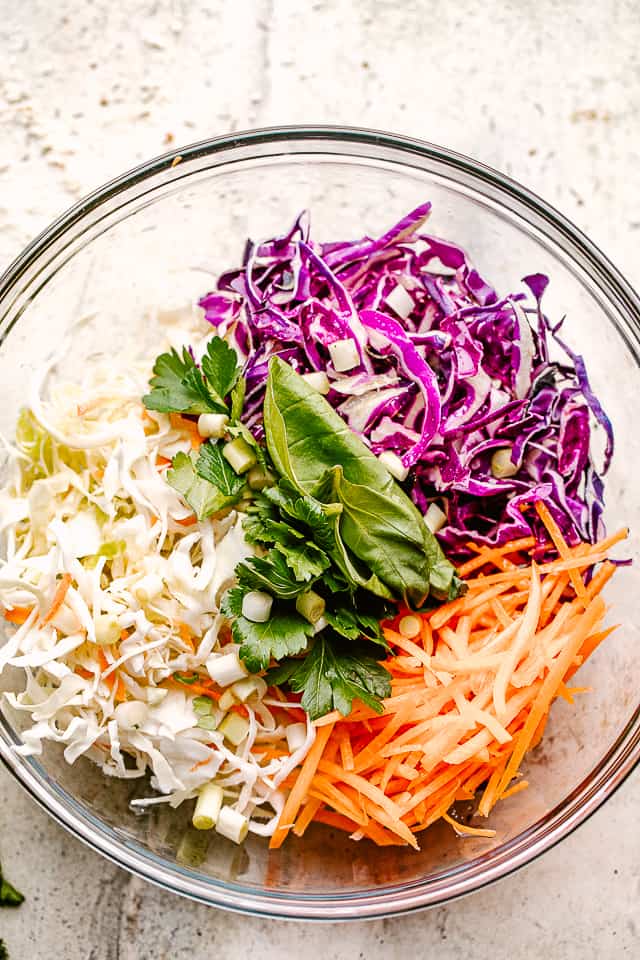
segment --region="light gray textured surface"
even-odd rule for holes
[[[445,144],[502,169],[537,191],[587,231],[637,287],[640,283],[640,17],[635,0],[607,0],[600,4],[540,2],[348,0],[302,4],[295,0],[139,2],[91,0],[0,0],[0,269],[60,211],[100,182],[171,146],[225,131],[281,122],[344,122],[394,130]],[[637,823],[640,777],[636,776],[578,833],[513,878],[456,904],[414,917],[331,929],[234,917],[185,902],[132,879],[73,840],[38,810],[2,770],[0,774],[0,847],[7,872],[29,897],[22,909],[0,913],[0,931],[14,960],[49,958],[53,949],[64,960],[179,960],[183,958],[300,955],[373,960],[437,954],[442,960],[519,957],[570,960],[640,955],[640,834]]]

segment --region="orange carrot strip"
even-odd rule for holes
[[[535,508],[555,546],[561,558],[564,560],[568,559],[571,555],[569,547],[564,538],[560,529],[548,508],[542,501],[536,501]],[[586,594],[584,582],[576,570],[570,570],[569,575],[571,582],[577,596],[584,600]]]
[[[446,813],[442,814],[442,819],[452,826],[457,833],[471,836],[487,838],[492,838],[496,836],[496,831],[492,829],[474,827],[463,824],[455,820]]]
[[[521,780],[512,786],[501,794],[500,799],[503,800],[508,798],[518,793],[523,790],[528,788],[529,784],[527,780]]]
[[[185,527],[189,527],[196,524],[198,521],[196,516],[197,515],[193,514],[182,519],[175,519],[175,522],[179,525]]]
[[[603,617],[605,610],[603,601],[598,597],[589,603],[572,635],[567,638],[566,645],[557,658],[543,682],[534,702],[527,720],[514,745],[514,749],[507,765],[500,784],[500,793],[504,792],[517,772],[524,756],[532,740],[538,725],[547,712],[562,679],[579,650],[597,622]]]
[[[535,546],[536,542],[535,537],[528,537],[513,541],[501,547],[493,548],[481,551],[478,556],[471,559],[458,567],[457,572],[460,577],[467,577],[468,574],[480,568],[485,565],[493,562],[493,558],[502,556],[523,550],[528,550]],[[473,544],[468,545],[475,549]]]
[[[18,607],[20,606],[5,610],[3,615],[5,620],[13,624],[18,625],[24,624],[33,611],[34,608],[30,607]]]
[[[293,833],[298,837],[302,837],[310,823],[315,819],[317,819],[317,815],[323,804],[322,800],[313,796],[307,802],[302,809],[293,827]]]
[[[72,575],[66,572],[62,577],[55,592],[51,605],[48,611],[41,621],[41,625],[45,625],[53,619],[63,604],[67,593],[72,581]]]
[[[342,764],[345,770],[351,771],[355,770],[354,757],[352,750],[351,742],[348,730],[344,730],[340,736],[340,752]]]
[[[579,652],[583,663],[587,660],[603,640],[605,640],[614,630],[618,629],[619,625],[614,625],[602,631],[593,634],[586,639]],[[579,664],[574,664],[568,670],[564,678],[565,681],[569,680],[579,668]]]
[[[315,740],[304,761],[302,767],[294,785],[286,801],[276,829],[270,840],[270,849],[277,849],[282,845],[291,827],[294,823],[301,805],[304,800],[317,769],[328,740],[334,730],[334,723],[318,729]]]
[[[358,830],[359,825],[345,817],[332,811],[321,808],[317,812],[315,816],[316,821],[341,830],[350,834]]]

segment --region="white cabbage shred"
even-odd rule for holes
[[[305,742],[291,754],[287,745],[288,714],[279,701],[261,693],[267,685],[260,683],[244,705],[248,731],[239,747],[229,743],[218,729],[209,729],[224,718],[216,704],[204,722],[193,706],[198,692],[178,678],[198,673],[206,680],[208,658],[234,650],[227,620],[218,612],[221,595],[232,581],[235,564],[252,550],[244,540],[240,513],[185,525],[192,512],[165,480],[166,462],[189,443],[167,415],[145,411],[140,399],[147,389],[149,370],[144,364],[115,368],[113,357],[88,363],[82,382],[51,389],[44,400],[48,369],[36,384],[19,419],[15,443],[3,442],[6,459],[0,491],[0,611],[8,622],[0,649],[0,673],[8,666],[24,669],[25,691],[4,694],[12,707],[31,718],[18,753],[40,755],[45,740],[61,742],[69,764],[84,755],[98,764],[106,775],[121,778],[149,777],[155,794],[133,802],[142,806],[163,801],[177,807],[213,780],[223,789],[225,801],[249,819],[249,830],[268,837],[274,830],[285,799],[281,784],[305,756],[315,737],[308,718]],[[69,581],[61,607],[52,614],[54,596]]]

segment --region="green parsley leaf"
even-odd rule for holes
[[[318,579],[330,565],[330,561],[326,554],[312,542],[294,544],[282,542],[277,542],[274,549],[283,555],[296,580],[304,582],[308,585],[311,581]]]
[[[201,445],[198,458],[195,464],[195,469],[198,476],[212,484],[218,491],[220,495],[228,500],[230,504],[238,501],[245,487],[245,480],[235,472],[223,455],[222,451],[223,443],[219,441],[214,443],[210,441]]]
[[[200,460],[194,453],[188,454],[180,452],[173,458],[172,467],[167,472],[167,482],[180,493],[196,515],[198,520],[202,520],[236,503],[240,498],[244,483],[232,494],[228,495],[196,473],[196,467]]]
[[[358,699],[378,713],[382,712],[381,700],[391,694],[391,678],[389,673],[370,655],[358,648],[350,647],[348,651],[344,650],[335,635],[321,633],[317,637],[311,650],[303,660],[289,660],[269,672],[266,680],[271,684],[287,684],[295,692],[303,692],[301,704],[313,721],[335,709],[345,716],[350,713],[354,699]]]
[[[339,606],[333,609],[327,606],[324,615],[327,621],[337,633],[349,640],[356,640],[363,638],[387,648],[387,644],[384,638],[380,624],[375,616],[361,613],[354,608]]]
[[[0,906],[15,907],[20,905],[25,900],[24,895],[20,892],[4,878],[0,865]],[[0,945],[3,943],[0,940]]]
[[[237,354],[221,337],[216,337],[209,341],[206,352],[201,360],[202,371],[207,382],[207,386],[212,395],[222,403],[227,395],[237,383],[240,372]]]
[[[294,545],[297,541],[305,541],[305,534],[298,530],[287,520],[281,520],[277,507],[261,492],[254,499],[248,508],[247,516],[243,519],[243,527],[246,538],[250,543],[273,544],[279,542]]]
[[[291,599],[307,589],[310,583],[298,581],[286,561],[283,555],[277,551],[272,551],[265,557],[251,557],[238,563],[235,569],[235,574],[240,585],[250,590],[260,590],[282,599]]]
[[[154,376],[150,380],[151,392],[143,397],[143,403],[147,408],[161,412],[177,412],[196,415],[213,412],[227,413],[226,407],[210,396],[203,380],[202,375],[188,349],[184,348],[181,355],[174,350],[160,355],[156,360],[153,369]]]
[[[301,524],[308,529],[314,542],[322,549],[328,552],[335,546],[335,535],[331,521],[322,505],[310,495],[301,495],[288,481],[283,479],[275,486],[264,491],[264,496],[279,509],[280,513]]]
[[[225,616],[233,618],[232,631],[234,642],[240,644],[239,654],[250,672],[257,672],[268,667],[272,659],[279,660],[301,653],[306,647],[313,628],[307,621],[295,612],[289,612],[286,606],[274,605],[270,619],[264,623],[253,623],[242,616],[242,598],[245,592],[241,586],[227,591],[223,599],[222,611]]]
[[[246,391],[246,379],[242,376],[240,376],[232,390],[230,395],[231,403],[231,421],[239,421],[242,415]]]

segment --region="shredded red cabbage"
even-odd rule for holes
[[[544,500],[570,544],[602,536],[603,482],[613,451],[612,427],[590,385],[583,359],[564,343],[540,306],[549,278],[538,273],[522,279],[534,301],[522,291],[502,298],[474,269],[462,248],[422,231],[432,206],[425,202],[378,239],[323,243],[310,240],[308,214],[302,212],[286,235],[256,244],[248,241],[242,267],[221,275],[215,291],[200,299],[207,319],[221,335],[229,334],[246,360],[246,423],[259,435],[268,361],[276,353],[301,373],[325,370],[332,386],[327,398],[376,453],[392,449],[410,472],[403,485],[424,514],[434,500],[445,510],[447,522],[437,534],[450,555],[460,558],[468,554],[467,541],[497,544],[533,533],[544,536],[532,503]],[[350,339],[356,344],[357,367],[338,373],[332,362],[328,345]],[[592,429],[597,423],[606,433],[604,465],[597,471],[591,447]]]

